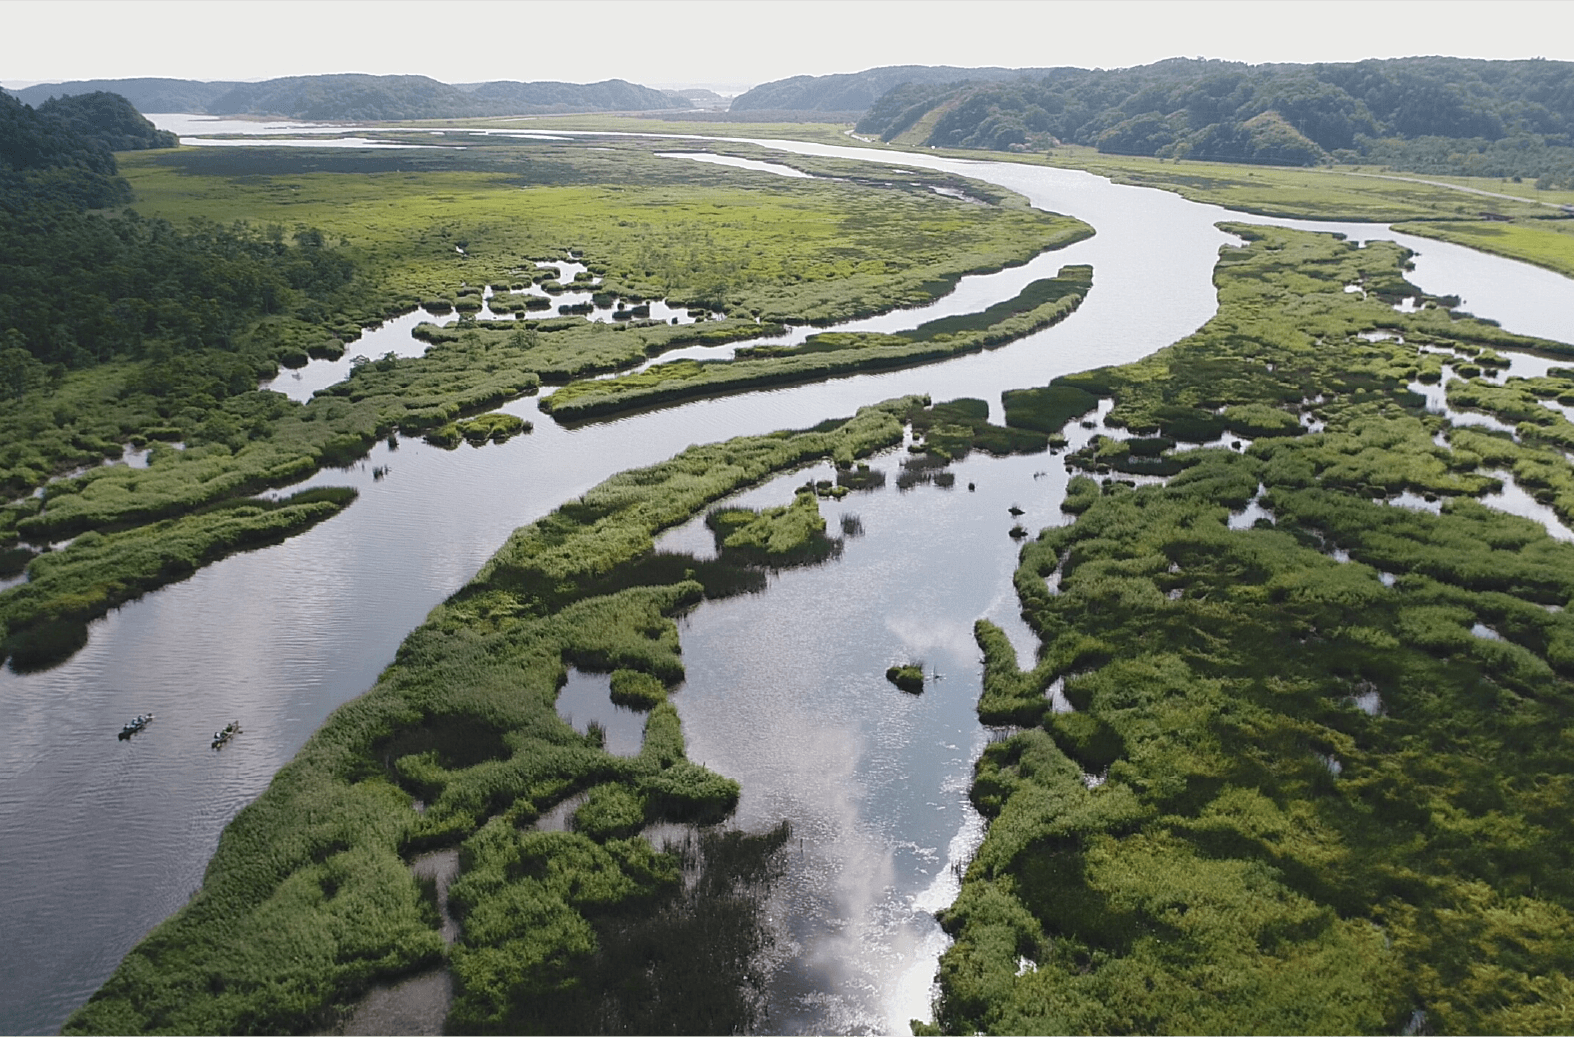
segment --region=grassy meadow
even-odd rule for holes
[[[509,283],[533,261],[581,255],[610,291],[629,298],[668,298],[674,304],[708,304],[719,310],[817,322],[838,321],[926,301],[945,291],[962,274],[1014,264],[1087,231],[1076,221],[1016,205],[966,206],[904,181],[883,186],[786,178],[654,157],[651,146],[620,145],[604,150],[550,145],[510,146],[467,138],[464,152],[430,150],[320,155],[274,149],[214,148],[127,157],[122,171],[136,192],[138,211],[171,219],[314,226],[342,244],[379,287],[409,307],[467,284]],[[1001,196],[999,189],[978,185],[986,195]]]
[[[1434,238],[1543,267],[1568,277],[1574,277],[1574,222],[1563,220],[1521,220],[1513,223],[1490,221],[1447,221],[1404,223],[1397,225],[1395,229],[1420,236]]]

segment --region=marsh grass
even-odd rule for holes
[[[1190,337],[1139,362],[1058,382],[1115,401],[1107,423],[1136,432],[1136,442],[1097,437],[1082,461],[1167,459],[1177,470],[1161,485],[1073,477],[1062,508],[1078,518],[1026,542],[1014,580],[1025,618],[1040,640],[1035,667],[1022,671],[1006,634],[983,620],[974,629],[985,663],[980,719],[1024,728],[985,747],[970,795],[990,824],[956,901],[940,918],[955,942],[942,957],[935,1032],[1271,1031],[1386,1032],[1401,1029],[1419,1007],[1436,1032],[1559,1032],[1574,1024],[1566,1003],[1547,986],[1574,926],[1567,851],[1544,790],[1574,784],[1574,767],[1561,733],[1574,699],[1574,622],[1561,609],[1574,595],[1574,550],[1533,522],[1490,510],[1473,499],[1498,485],[1480,469],[1510,465],[1566,508],[1570,465],[1551,445],[1449,428],[1404,388],[1416,373],[1415,342],[1466,344],[1496,329],[1430,312],[1405,316],[1341,291],[1360,276],[1395,277],[1405,254],[1375,242],[1358,251],[1326,236],[1260,229],[1219,261],[1220,313]],[[1260,433],[1251,447],[1170,451],[1177,424],[1202,413]],[[1504,388],[1456,381],[1474,406],[1510,417],[1564,386],[1529,379]],[[1225,520],[1259,495],[1274,520],[1232,530]],[[1439,515],[1384,504],[1403,489],[1442,501]],[[1357,332],[1402,319],[1407,343],[1364,341]],[[1281,420],[1314,408],[1327,425],[1314,434]],[[1044,692],[1058,679],[1074,712],[1054,713]]]
[[[764,1004],[763,956],[772,944],[765,903],[783,868],[782,855],[791,830],[785,823],[764,834],[704,831],[691,836],[654,859],[662,869],[644,908],[636,913],[596,914],[590,926],[594,949],[575,965],[575,982],[519,1000],[502,1016],[467,1017],[473,998],[457,1003],[454,1020],[468,1032],[665,1034],[750,1032],[762,1019]]]
[[[372,984],[447,960],[457,986],[449,1028],[469,1032],[548,1031],[615,1025],[594,1012],[612,1009],[631,1026],[742,1032],[756,1019],[763,891],[785,835],[702,837],[698,879],[683,881],[684,856],[662,853],[632,831],[635,825],[670,819],[709,826],[729,816],[740,794],[737,784],[686,759],[681,722],[669,701],[651,707],[641,750],[633,757],[611,756],[563,721],[553,706],[568,667],[619,674],[618,684],[675,686],[684,678],[675,616],[700,601],[706,588],[654,554],[653,536],[775,473],[825,459],[845,464],[900,442],[909,399],[899,399],[813,430],[696,446],[660,465],[619,474],[512,536],[475,577],[408,636],[372,690],[336,710],[262,794],[227,826],[201,887],[191,901],[132,950],[101,990],[67,1021],[65,1032],[302,1030],[323,1024]],[[458,944],[448,951],[407,863],[421,851],[458,845],[462,871],[449,893],[464,926]],[[582,791],[580,832],[535,832],[541,814]]]
[[[733,507],[713,510],[706,515],[706,524],[714,533],[718,552],[749,564],[778,568],[818,563],[840,552],[840,544],[825,535],[826,523],[819,510],[818,497],[811,487],[808,492],[799,491],[790,505],[759,510]]]
[[[869,491],[881,488],[886,484],[887,476],[883,470],[873,468],[866,463],[859,463],[856,468],[838,469],[836,476],[836,484],[851,491]]]
[[[70,549],[34,555],[27,564],[28,580],[0,598],[0,652],[9,657],[11,667],[18,672],[46,668],[65,659],[87,641],[86,624],[117,606],[170,583],[185,579],[204,565],[231,554],[279,542],[333,516],[357,499],[354,488],[322,488],[300,492],[280,500],[244,499],[225,501],[183,517],[107,534],[88,532],[76,538]]]
[[[755,347],[737,359],[721,361],[676,360],[615,378],[579,382],[562,388],[541,403],[559,421],[573,421],[746,390],[919,365],[985,349],[997,348],[1059,322],[1075,310],[1092,286],[1092,267],[1067,266],[1054,278],[1032,282],[1019,296],[964,319],[952,331],[949,319],[922,326],[917,332],[891,335],[876,333],[829,333],[813,336],[801,347]]]
[[[389,433],[425,434],[445,444],[482,437],[483,427],[460,423],[550,382],[565,382],[635,364],[668,348],[771,333],[775,321],[833,322],[933,300],[969,273],[996,270],[1092,233],[1078,221],[1034,210],[1004,193],[990,206],[962,206],[907,184],[737,179],[728,172],[653,158],[645,145],[620,144],[612,156],[591,150],[477,141],[460,151],[402,152],[399,157],[329,150],[308,157],[269,147],[170,152],[127,159],[140,211],[191,228],[187,253],[216,241],[280,259],[293,279],[257,306],[232,302],[246,278],[219,279],[229,310],[160,311],[140,337],[90,342],[77,368],[52,370],[34,361],[0,408],[0,489],[17,498],[80,466],[93,469],[50,486],[50,500],[3,508],[0,547],[21,536],[39,542],[174,519],[202,507],[299,481],[322,467],[347,466]],[[537,269],[534,262],[582,255],[603,280],[599,288],[632,304],[631,318],[650,297],[741,316],[686,328],[635,326],[612,336],[576,316],[520,323],[473,321],[485,284],[504,286],[536,281],[561,289],[562,269]],[[426,330],[427,356],[360,363],[351,378],[303,405],[254,387],[287,363],[341,355],[360,329],[421,305],[437,315],[463,310],[465,327]],[[119,456],[124,443],[166,439],[192,447],[139,472],[98,463]],[[117,317],[52,329],[49,341],[115,330]],[[511,309],[554,305],[533,295],[497,301]],[[293,245],[268,227],[302,227]]]
[[[1523,219],[1508,224],[1492,221],[1434,221],[1399,224],[1395,230],[1463,245],[1475,249],[1531,263],[1568,276],[1574,276],[1574,229],[1567,220]]]
[[[1384,222],[1458,220],[1462,212],[1475,212],[1486,206],[1515,217],[1540,218],[1553,211],[1529,201],[1489,200],[1451,188],[1407,179],[1361,175],[1361,171],[1336,167],[1325,169],[1290,168],[1193,161],[1169,162],[1159,159],[1098,153],[1090,147],[1061,146],[1043,160],[1050,164],[1084,169],[1120,183],[1169,190],[1191,200],[1262,215],[1344,221]],[[1427,176],[1429,180],[1444,179],[1496,193],[1504,188],[1496,178],[1442,178]]]

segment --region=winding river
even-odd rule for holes
[[[787,152],[922,165],[994,182],[1094,225],[1097,236],[1014,269],[968,279],[935,306],[860,323],[895,330],[944,314],[976,310],[1069,263],[1092,263],[1096,287],[1070,320],[1003,349],[909,370],[706,401],[569,430],[538,413],[533,398],[504,408],[535,421],[535,431],[500,446],[445,452],[413,440],[378,446],[362,465],[317,474],[308,485],[356,485],[362,498],[339,517],[281,545],[230,558],[95,622],[88,646],[60,668],[26,676],[0,671],[0,695],[9,723],[0,750],[0,932],[0,1032],[50,1032],[102,983],[129,948],[195,891],[224,824],[259,793],[332,709],[367,689],[430,608],[464,583],[512,531],[620,470],[665,459],[690,444],[811,424],[902,393],[986,398],[1000,421],[999,392],[1094,366],[1130,361],[1184,336],[1212,316],[1219,220],[1266,222],[1400,240],[1420,253],[1412,279],[1428,292],[1462,294],[1466,307],[1515,331],[1574,341],[1574,282],[1530,266],[1369,226],[1264,220],[1063,169],[759,140]],[[907,1019],[927,1016],[934,962],[945,941],[931,915],[955,894],[951,865],[965,859],[981,833],[965,794],[973,763],[989,735],[972,714],[981,675],[970,627],[982,615],[1004,625],[1026,658],[1032,649],[1009,582],[1016,556],[1008,507],[1025,508],[1025,525],[1057,523],[1066,475],[1057,458],[1045,455],[961,462],[955,486],[858,492],[825,509],[833,530],[844,512],[863,526],[835,562],[776,576],[766,594],[704,604],[681,623],[688,682],[676,695],[694,758],[743,783],[737,823],[753,828],[791,819],[796,842],[772,912],[778,922],[765,1029],[781,1032],[907,1032]],[[886,665],[919,658],[939,677],[920,698],[901,695],[882,679]],[[368,335],[356,352],[412,351],[405,320]],[[806,475],[799,471],[741,495],[748,504],[783,504]],[[207,749],[208,734],[237,717],[246,731],[221,753]],[[129,743],[113,737],[126,718],[152,710],[159,719]],[[706,537],[694,526],[669,531],[662,544],[700,550]]]

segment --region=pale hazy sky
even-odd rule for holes
[[[1123,67],[1175,56],[1302,62],[1438,54],[1472,57],[1574,59],[1574,5],[1564,0],[1476,2],[1472,0],[1256,2],[1028,2],[889,0],[882,2],[627,0],[458,0],[454,2],[294,0],[179,2],[171,0],[0,0],[0,17],[7,39],[0,78],[7,86],[78,79],[150,76],[232,81],[335,72],[426,75],[450,83],[493,79],[593,81],[616,77],[659,87],[711,84],[743,87],[794,75],[846,72],[890,64]]]

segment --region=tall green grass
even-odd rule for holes
[[[1225,251],[1218,270],[1220,313],[1195,334],[1141,362],[1062,380],[1059,385],[1116,401],[1110,422],[1146,434],[1161,452],[1176,422],[1216,414],[1227,429],[1249,420],[1260,439],[1240,453],[1223,446],[1161,455],[1177,473],[1158,486],[1074,477],[1064,506],[1075,524],[1047,529],[1024,547],[1015,581],[1025,617],[1040,639],[1035,668],[1023,672],[1003,631],[982,621],[975,631],[986,662],[980,719],[1024,729],[985,748],[971,794],[990,826],[942,923],[956,940],[941,960],[937,1032],[1390,1032],[1420,1025],[1434,1032],[1560,1032],[1574,1025],[1562,977],[1574,927],[1574,887],[1560,804],[1574,780],[1574,759],[1563,735],[1574,689],[1574,546],[1552,540],[1539,524],[1488,509],[1472,499],[1498,485],[1479,468],[1499,465],[1566,487],[1569,463],[1544,446],[1463,429],[1448,431],[1404,388],[1415,372],[1415,344],[1368,343],[1355,333],[1400,315],[1341,291],[1357,277],[1397,276],[1403,253],[1374,243],[1359,251],[1325,236],[1259,229],[1247,249]],[[1405,330],[1431,343],[1470,342],[1480,325],[1430,315]],[[1525,397],[1470,385],[1474,404],[1508,412]],[[1255,497],[1270,514],[1248,529],[1229,529],[1225,519]],[[1383,503],[1404,489],[1440,502],[1437,516]],[[1118,458],[1107,438],[1072,460],[1089,468]],[[1054,713],[1045,692],[1057,680],[1074,713]],[[1327,424],[1319,433],[1290,425],[1304,412]],[[1117,455],[1133,465],[1148,454],[1124,444]]]
[[[705,837],[699,867],[724,878],[696,893],[675,878],[685,862],[632,833],[648,822],[666,819],[709,824],[727,817],[738,799],[738,784],[687,760],[679,717],[670,702],[653,705],[639,755],[614,757],[575,731],[553,709],[568,667],[617,674],[618,686],[676,686],[684,676],[674,615],[700,601],[705,586],[654,562],[653,537],[740,489],[805,463],[826,458],[846,462],[901,442],[903,416],[915,401],[901,398],[818,428],[694,447],[662,464],[617,475],[512,536],[476,576],[407,637],[373,689],[334,712],[260,797],[228,824],[197,895],[130,952],[101,990],[66,1022],[66,1033],[298,1031],[325,1026],[368,985],[448,960],[457,984],[452,1027],[469,1031],[565,1027],[589,1010],[578,993],[669,938],[685,940],[640,982],[668,975],[655,994],[616,1001],[618,1019],[690,1019],[685,1027],[731,1031],[750,1025],[761,919],[757,884],[784,835],[751,844],[742,836]],[[462,941],[448,954],[407,865],[415,854],[445,844],[461,848],[462,874],[450,893],[463,915]],[[577,791],[591,791],[571,834],[533,831],[538,815]]]
[[[355,489],[326,488],[303,491],[280,500],[232,499],[182,517],[112,533],[84,532],[67,550],[33,555],[27,567],[28,580],[0,598],[0,656],[8,656],[13,670],[41,669],[60,661],[87,641],[86,624],[117,606],[160,587],[187,578],[200,567],[233,553],[279,542],[335,515],[357,498]]]
[[[804,346],[778,349],[756,348],[740,359],[721,361],[674,361],[616,378],[579,382],[563,387],[541,402],[541,407],[561,421],[571,421],[768,386],[794,384],[861,373],[915,366],[1006,344],[1061,321],[1075,310],[1093,283],[1091,266],[1066,266],[1056,278],[1036,280],[1015,298],[977,314],[937,321],[901,335],[829,333],[810,337]]]

